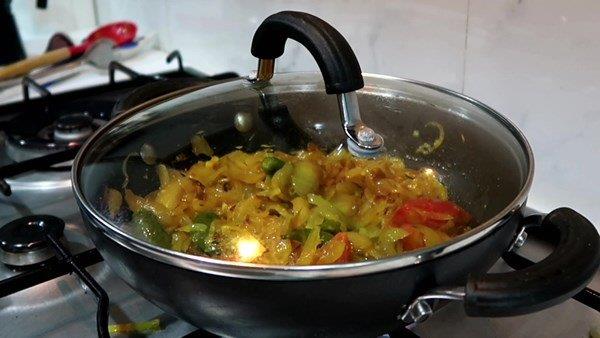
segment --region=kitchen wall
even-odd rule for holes
[[[416,78],[441,84],[458,90],[462,89],[464,51],[467,11],[467,0],[447,1],[432,0],[412,1],[351,1],[345,0],[313,1],[242,1],[236,0],[214,1],[181,0],[177,1],[146,0],[122,1],[98,1],[99,18],[102,23],[122,18],[133,18],[145,28],[158,30],[162,44],[165,49],[179,48],[183,53],[185,60],[208,72],[218,72],[229,68],[244,74],[256,67],[256,60],[249,52],[251,39],[256,28],[265,17],[272,13],[287,9],[304,11],[316,14],[330,23],[343,33],[354,48],[364,71]],[[284,55],[277,63],[277,71],[309,70],[316,69],[316,64],[305,49],[295,42],[289,42]]]
[[[208,73],[232,70],[245,74],[255,67],[256,60],[249,53],[251,38],[256,26],[269,14],[285,9],[302,10],[316,14],[330,23],[343,33],[355,50],[364,71],[417,79],[441,85],[476,97],[507,115],[528,135],[537,158],[536,174],[531,201],[534,207],[546,210],[559,205],[573,205],[600,223],[600,188],[591,182],[598,182],[597,169],[600,165],[600,52],[600,0],[423,0],[372,1],[351,0],[259,1],[227,0],[221,1],[199,0],[95,0],[96,11],[92,14],[82,11],[89,18],[95,15],[100,24],[124,18],[139,22],[142,32],[155,31],[159,36],[160,44],[165,51],[177,48],[183,52],[184,62]],[[307,52],[296,43],[288,42],[286,53],[277,63],[277,71],[315,70],[316,65]],[[29,14],[17,11],[24,1],[33,4],[33,0],[15,0],[18,21]],[[42,27],[23,31],[23,35],[51,31]],[[68,0],[48,0],[51,6],[75,3]]]
[[[93,0],[49,0],[47,8],[42,10],[36,7],[36,1],[32,0],[13,0],[11,8],[19,29],[27,53],[32,54],[39,53],[44,50],[51,35],[56,31],[68,32],[88,30],[96,25],[96,19]]]

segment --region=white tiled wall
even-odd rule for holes
[[[99,24],[122,19],[131,19],[138,22],[142,32],[158,32],[161,46],[167,50],[178,48],[183,52],[184,62],[208,73],[232,70],[244,74],[255,67],[255,60],[249,53],[252,34],[262,19],[270,14],[285,9],[300,10],[316,14],[340,30],[354,48],[364,71],[418,79],[448,87],[478,98],[507,115],[525,132],[533,146],[537,161],[536,177],[530,200],[531,206],[546,210],[561,205],[572,205],[600,225],[600,179],[596,169],[600,167],[600,61],[600,2],[596,0],[400,0],[393,1],[361,0],[248,1],[237,0],[81,0],[86,3],[95,1]],[[316,64],[302,47],[293,42],[288,42],[286,53],[277,63],[277,71],[316,70]],[[50,33],[49,25],[36,26],[32,20],[24,34]],[[68,26],[73,19],[72,13],[58,21],[53,23]],[[50,0],[49,5],[69,4],[74,5],[75,0]],[[15,0],[15,7],[22,8],[34,0]],[[17,19],[27,17],[26,13],[17,13]],[[78,15],[94,16],[83,10]]]
[[[600,225],[600,134],[600,2],[595,0],[562,1],[558,0],[538,0],[504,1],[470,0],[468,38],[466,52],[465,93],[484,101],[512,119],[525,133],[532,145],[537,162],[531,202],[545,210],[560,206],[572,206],[594,219]]]
[[[36,1],[32,0],[13,0],[11,7],[22,38],[29,54],[39,53],[45,49],[47,41],[54,32],[61,32],[70,33],[74,31],[89,30],[95,26],[95,20],[93,0],[49,0],[46,9],[40,9],[36,8]]]
[[[467,0],[448,1],[440,0],[400,1],[357,1],[341,0],[319,1],[246,1],[236,0],[214,1],[209,0],[143,1],[98,0],[99,20],[103,23],[123,18],[138,20],[143,28],[158,31],[164,49],[179,48],[183,53],[185,61],[207,72],[230,70],[246,73],[255,67],[256,59],[250,55],[250,43],[255,29],[267,15],[283,10],[300,10],[316,14],[333,25],[344,34],[354,48],[364,71],[416,78],[457,89],[462,87],[463,60],[467,6]],[[287,46],[285,55],[277,62],[277,70],[282,71],[307,70],[316,69],[316,64],[305,49],[291,40]]]

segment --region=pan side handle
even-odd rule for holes
[[[596,273],[600,264],[600,237],[594,225],[582,215],[569,208],[558,208],[544,217],[538,217],[540,224],[530,230],[544,233],[544,237],[556,245],[553,252],[543,260],[523,269],[504,273],[492,273],[476,276],[469,276],[466,287],[440,288],[419,297],[398,317],[408,323],[425,321],[432,313],[431,301],[442,299],[463,301],[466,314],[473,317],[501,317],[521,315],[542,310],[562,302],[576,294],[586,286]]]

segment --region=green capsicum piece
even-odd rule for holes
[[[214,242],[213,238],[214,232],[214,227],[211,226],[214,220],[218,218],[217,214],[210,212],[202,212],[197,215],[194,220],[194,224],[192,226],[191,239],[198,249],[207,254],[211,256],[218,253],[218,246]]]
[[[157,216],[151,211],[147,209],[141,209],[134,213],[132,221],[138,236],[155,245],[165,248],[170,248],[171,242],[171,235],[167,233],[164,229]]]
[[[272,175],[280,169],[285,165],[284,161],[276,157],[272,156],[269,156],[265,157],[261,164],[261,167],[264,172],[269,175]]]

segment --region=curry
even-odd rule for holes
[[[281,265],[301,265],[347,263],[389,257],[408,251],[439,244],[469,229],[471,215],[449,200],[447,188],[442,184],[434,170],[427,168],[418,170],[407,168],[401,158],[386,156],[370,159],[357,158],[341,148],[328,155],[312,144],[307,149],[292,154],[266,149],[253,153],[247,153],[237,150],[220,157],[212,155],[209,160],[198,162],[186,171],[178,171],[161,164],[157,166],[160,188],[146,196],[137,196],[126,188],[123,195],[114,189],[108,189],[106,196],[109,211],[113,216],[121,206],[122,197],[133,214],[130,225],[138,236],[158,246],[186,253],[233,261]]]

